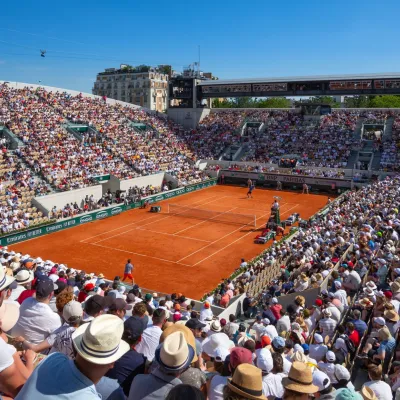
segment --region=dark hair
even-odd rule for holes
[[[161,309],[156,309],[153,314],[152,320],[153,318],[153,324],[156,325],[161,323],[164,322],[165,318],[166,318],[166,314],[165,310]]]
[[[179,384],[172,388],[169,392],[166,398],[166,400],[204,400],[206,399],[202,391],[196,387],[186,384]]]
[[[234,322],[235,320],[236,319],[234,314],[230,314],[229,317],[229,322]]]
[[[253,353],[254,353],[255,349],[255,342],[252,340],[250,339],[245,342],[243,347],[247,349]]]
[[[119,286],[119,282],[115,281],[114,281],[112,285],[112,289],[114,290],[118,289]]]
[[[281,354],[277,353],[273,352],[275,353],[272,353],[273,367],[273,371],[275,374],[279,373],[283,373],[283,359]]]

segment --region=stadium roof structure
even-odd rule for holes
[[[390,79],[400,79],[400,72],[384,72],[386,73],[356,74],[334,75],[299,76],[289,77],[273,77],[251,78],[238,79],[206,80],[199,83],[199,86],[203,86],[227,84],[266,83],[301,82],[330,81],[353,80],[366,80],[371,79],[375,80]]]
[[[197,86],[197,95],[198,99],[217,97],[238,97],[247,96],[252,97],[295,96],[342,95],[361,95],[400,94],[400,72],[392,72],[388,73],[337,75],[304,76],[290,77],[254,78],[240,79],[218,80],[213,81],[207,80],[199,82]]]

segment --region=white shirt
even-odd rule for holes
[[[17,288],[13,289],[12,291],[9,299],[12,300],[17,300],[20,295],[26,288],[24,286],[20,285],[18,285]]]
[[[276,326],[271,325],[267,325],[265,328],[264,333],[266,335],[271,339],[271,341],[276,337],[278,336],[278,333],[275,327]]]
[[[159,342],[162,332],[161,328],[155,325],[151,325],[145,329],[142,335],[142,339],[139,343],[135,348],[137,352],[143,354],[150,361],[152,361],[155,355],[155,352],[159,344]]]
[[[212,319],[213,315],[213,313],[211,309],[209,309],[203,308],[200,313],[200,321],[203,322],[207,319]]]
[[[375,393],[378,399],[379,400],[392,400],[392,391],[390,387],[387,383],[383,381],[379,381],[375,380],[376,381],[369,381],[364,384],[364,386],[370,387]]]
[[[323,344],[312,344],[310,345],[309,346],[309,356],[313,358],[318,362],[318,361],[322,361],[326,354],[328,350],[327,346]]]
[[[52,311],[49,305],[37,301],[36,298],[31,297],[24,300],[20,308],[20,316],[18,321],[12,330],[12,336],[22,336],[31,343],[38,344],[45,340],[48,336],[62,325],[60,316]]]
[[[262,377],[262,387],[263,395],[268,398],[270,396],[278,398],[283,398],[284,389],[282,383],[282,378],[286,376],[285,374],[281,373],[277,374],[269,373],[269,374]]]
[[[0,372],[4,371],[6,369],[11,366],[14,362],[13,355],[16,351],[15,347],[7,344],[1,337],[0,340]]]
[[[208,399],[211,400],[223,400],[223,389],[226,384],[227,384],[228,376],[223,376],[217,375],[212,378],[210,385],[208,393]]]

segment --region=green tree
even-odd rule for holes
[[[290,108],[291,104],[290,100],[284,97],[270,97],[272,98],[260,99],[257,102],[257,107],[260,108]]]
[[[315,97],[311,97],[307,100],[304,100],[304,102],[330,105],[333,108],[338,108],[342,105],[340,103],[335,100],[332,96],[313,96]]]
[[[369,107],[374,108],[400,108],[400,96],[398,95],[384,95],[380,96],[376,96],[372,99],[371,99],[369,103]]]

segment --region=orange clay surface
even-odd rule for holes
[[[135,267],[134,274],[135,282],[145,288],[165,293],[180,292],[191,298],[198,299],[206,292],[213,289],[239,266],[242,258],[248,260],[257,255],[270,245],[271,241],[264,245],[254,243],[254,238],[262,231],[270,215],[270,208],[275,196],[281,196],[280,206],[281,220],[285,220],[292,213],[299,212],[302,219],[307,219],[327,203],[328,195],[304,195],[299,192],[278,192],[274,190],[254,189],[252,200],[246,197],[247,188],[234,186],[215,186],[158,203],[162,208],[161,214],[150,213],[148,209],[136,209],[105,219],[30,240],[11,246],[13,250],[65,264],[72,268],[82,269],[88,272],[102,273],[108,278],[113,279],[116,275],[123,276],[125,262],[130,258]],[[189,218],[166,213],[168,204],[172,203],[202,209],[224,212],[256,215],[257,219],[256,227],[231,224]]]

